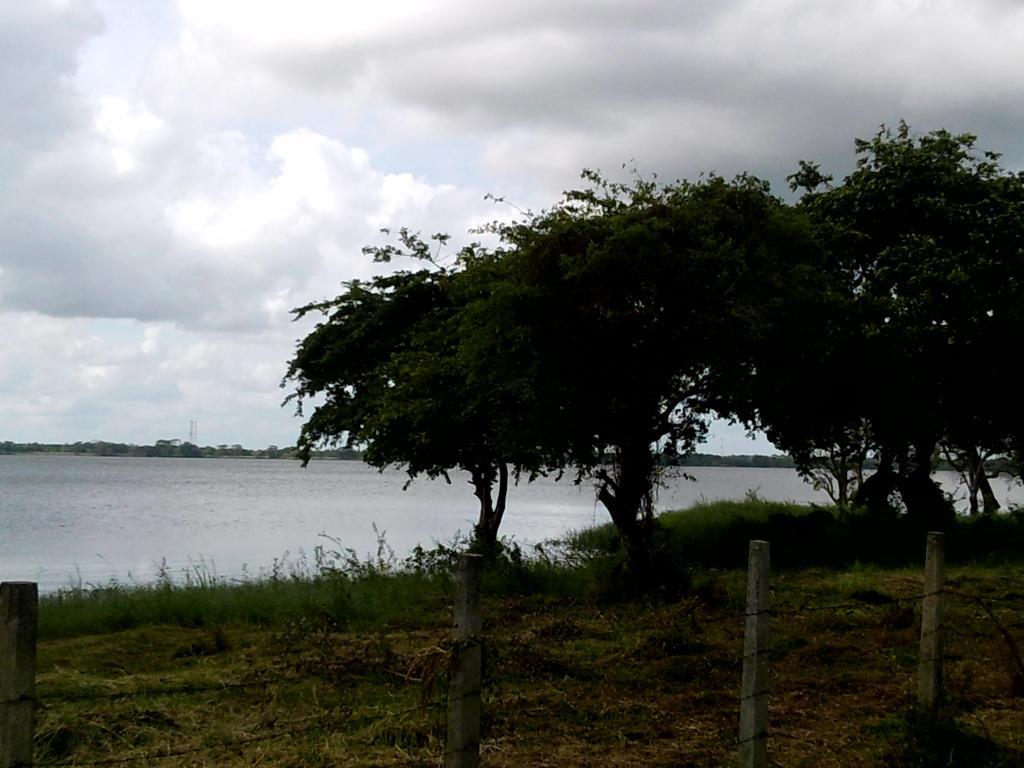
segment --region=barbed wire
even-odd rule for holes
[[[915,603],[936,595],[948,595],[961,598],[973,602],[983,601],[1003,603],[1024,603],[1024,594],[998,596],[973,594],[951,589],[947,587],[937,592],[897,596],[873,592],[870,598],[866,597],[852,601],[829,603],[818,605],[802,603],[797,606],[783,605],[761,610],[752,614],[747,611],[746,616],[765,614],[772,616],[796,616],[823,611],[850,610],[864,610],[874,608],[885,608],[907,603]]]
[[[1005,643],[1019,675],[1024,679],[1024,661],[1016,642],[1010,632],[998,619],[991,607],[987,603],[992,599],[955,591],[947,590],[952,595],[969,601],[981,607],[1001,636]]]
[[[946,588],[942,591],[946,594],[970,601],[982,601],[1002,603],[1017,603],[1024,602],[1024,595],[1006,596],[1001,597],[989,595],[982,595],[974,594],[953,589]]]
[[[52,701],[92,701],[115,700],[131,698],[182,695],[265,687],[273,685],[304,682],[325,676],[311,670],[308,674],[299,674],[268,676],[245,682],[225,682],[206,685],[188,684],[123,691],[85,692],[81,693],[54,691],[37,694],[36,700],[41,702]],[[440,668],[447,667],[458,648],[458,643],[452,643],[450,647],[431,646],[414,654],[406,671],[387,669],[388,673],[408,683],[427,684],[429,677],[438,674],[428,662],[436,656],[441,661],[435,665]]]
[[[806,603],[796,606],[780,606],[744,613],[745,618],[767,615],[777,618],[794,618],[827,611],[847,610],[886,609],[922,601],[927,598],[940,595],[952,597],[980,607],[1005,643],[1019,674],[1024,678],[1024,657],[1009,630],[999,619],[992,607],[987,603],[1015,603],[1024,602],[1024,595],[994,596],[973,594],[945,587],[939,591],[909,595],[890,595],[872,592],[869,599],[812,605]],[[789,650],[771,645],[756,654],[746,654],[733,658],[733,663],[741,663],[759,656],[771,659],[786,655]],[[968,634],[954,625],[947,622],[943,629],[951,635],[965,638]],[[990,632],[974,631],[972,636],[987,636]]]
[[[903,596],[894,596],[877,593],[878,597],[871,600],[865,599],[846,602],[812,605],[804,603],[796,608],[784,607],[777,609],[772,609],[773,613],[793,616],[821,611],[828,611],[854,609],[885,608],[903,603],[918,602],[937,593],[931,593]]]
[[[1018,589],[1024,590],[1024,581],[1020,581],[1015,578],[1011,576],[997,575],[994,577],[1001,581],[1010,583],[1009,585]]]

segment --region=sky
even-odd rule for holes
[[[853,140],[904,119],[919,133],[941,128],[978,135],[980,147],[1001,152],[1004,168],[1024,168],[1024,4],[1016,0],[641,0],[521,0],[498,4],[451,0],[374,2],[222,0],[0,0],[0,405],[0,440],[55,442],[98,439],[139,444],[188,436],[194,419],[200,444],[293,445],[300,427],[279,386],[296,343],[311,327],[293,323],[290,308],[340,293],[344,281],[372,275],[376,266],[361,252],[387,226],[464,236],[473,226],[512,214],[487,194],[536,210],[550,206],[591,167],[614,177],[626,168],[667,180],[752,172],[786,195],[785,177],[807,158],[840,178],[854,165]],[[741,427],[716,424],[704,450],[719,453],[772,452],[764,437],[748,438]]]

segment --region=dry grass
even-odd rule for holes
[[[406,628],[359,634],[338,631],[326,622],[297,622],[280,632],[243,625],[196,629],[153,627],[105,635],[48,641],[41,645],[36,765],[269,766],[438,766],[443,752],[443,689],[451,645],[443,630]],[[742,640],[742,572],[726,571],[705,575],[692,595],[671,604],[612,604],[539,598],[506,599],[487,603],[483,765],[498,768],[517,766],[725,766],[733,763]],[[919,594],[921,573],[911,570],[802,571],[781,573],[774,578],[773,660],[771,666],[771,760],[780,766],[1024,765],[1024,702],[1015,643],[1024,646],[1024,567],[950,569],[950,586],[960,592],[997,598],[987,611],[965,600],[949,599],[947,690],[957,725],[950,744],[955,757],[931,764],[906,724],[914,690],[919,608],[916,602],[887,602],[884,598]]]

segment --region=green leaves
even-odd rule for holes
[[[998,450],[1021,428],[1016,399],[1002,384],[1014,375],[1002,349],[1010,339],[1021,339],[1020,312],[1024,274],[1024,180],[999,168],[996,153],[976,151],[974,135],[938,131],[918,136],[902,121],[894,132],[884,127],[870,140],[856,140],[857,167],[841,184],[820,189],[826,179],[814,164],[803,163],[790,182],[806,191],[798,207],[813,223],[816,237],[830,257],[827,268],[835,299],[837,326],[830,341],[808,342],[819,346],[823,356],[794,375],[778,392],[799,391],[799,380],[818,381],[826,390],[825,398],[778,398],[766,425],[773,440],[800,456],[838,444],[844,433],[866,419],[874,447],[902,474],[926,471],[936,442],[954,440]],[[802,415],[810,411],[821,428],[811,429]],[[816,377],[815,370],[830,371],[827,382]]]
[[[382,263],[389,263],[396,258],[411,258],[428,262],[440,269],[437,258],[443,247],[450,241],[450,236],[444,233],[435,233],[429,239],[437,245],[433,247],[421,237],[420,232],[414,232],[403,226],[398,233],[398,245],[391,243],[375,246],[366,246],[361,249],[364,254],[372,257],[375,262]],[[381,228],[380,233],[388,238],[392,234],[390,228]]]
[[[371,464],[404,466],[411,475],[441,476],[454,467],[469,470],[484,510],[491,487],[509,465],[517,475],[569,468],[596,478],[599,496],[624,534],[641,534],[650,517],[658,451],[687,454],[703,436],[707,419],[717,413],[763,429],[808,469],[822,455],[862,455],[868,446],[884,454],[884,466],[920,473],[937,441],[971,441],[994,450],[1010,441],[1024,445],[1024,418],[1014,404],[1008,418],[978,402],[1015,403],[1011,365],[1002,347],[1024,343],[1024,176],[1000,170],[995,153],[975,151],[975,137],[939,131],[918,137],[904,124],[856,142],[857,168],[839,184],[813,163],[803,162],[788,181],[805,194],[794,207],[772,196],[766,182],[749,175],[662,184],[653,177],[613,183],[592,170],[552,208],[478,230],[499,242],[490,248],[473,243],[443,258],[450,237],[401,229],[385,244],[363,249],[378,262],[410,257],[430,267],[347,284],[339,297],[296,309],[296,314],[320,313],[323,321],[299,344],[285,381],[296,386],[289,400],[317,403],[302,430],[301,447],[327,440],[364,448]]]

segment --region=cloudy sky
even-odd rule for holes
[[[941,127],[974,133],[1011,168],[1024,168],[1024,8],[1018,0],[645,0],[517,0],[506,2],[379,0],[374,2],[221,0],[0,0],[0,400],[0,440],[150,442],[186,436],[194,418],[203,444],[290,445],[299,430],[278,386],[296,339],[308,329],[291,323],[289,308],[338,293],[341,281],[373,273],[361,249],[386,224],[457,233],[508,212],[485,200],[488,192],[533,209],[548,206],[589,166],[615,174],[624,163],[665,179],[747,170],[768,178],[779,193],[800,158],[814,159],[841,176],[852,166],[852,140],[903,118],[921,132]],[[764,441],[746,442],[740,429],[717,429],[706,449],[723,453],[771,449]]]

